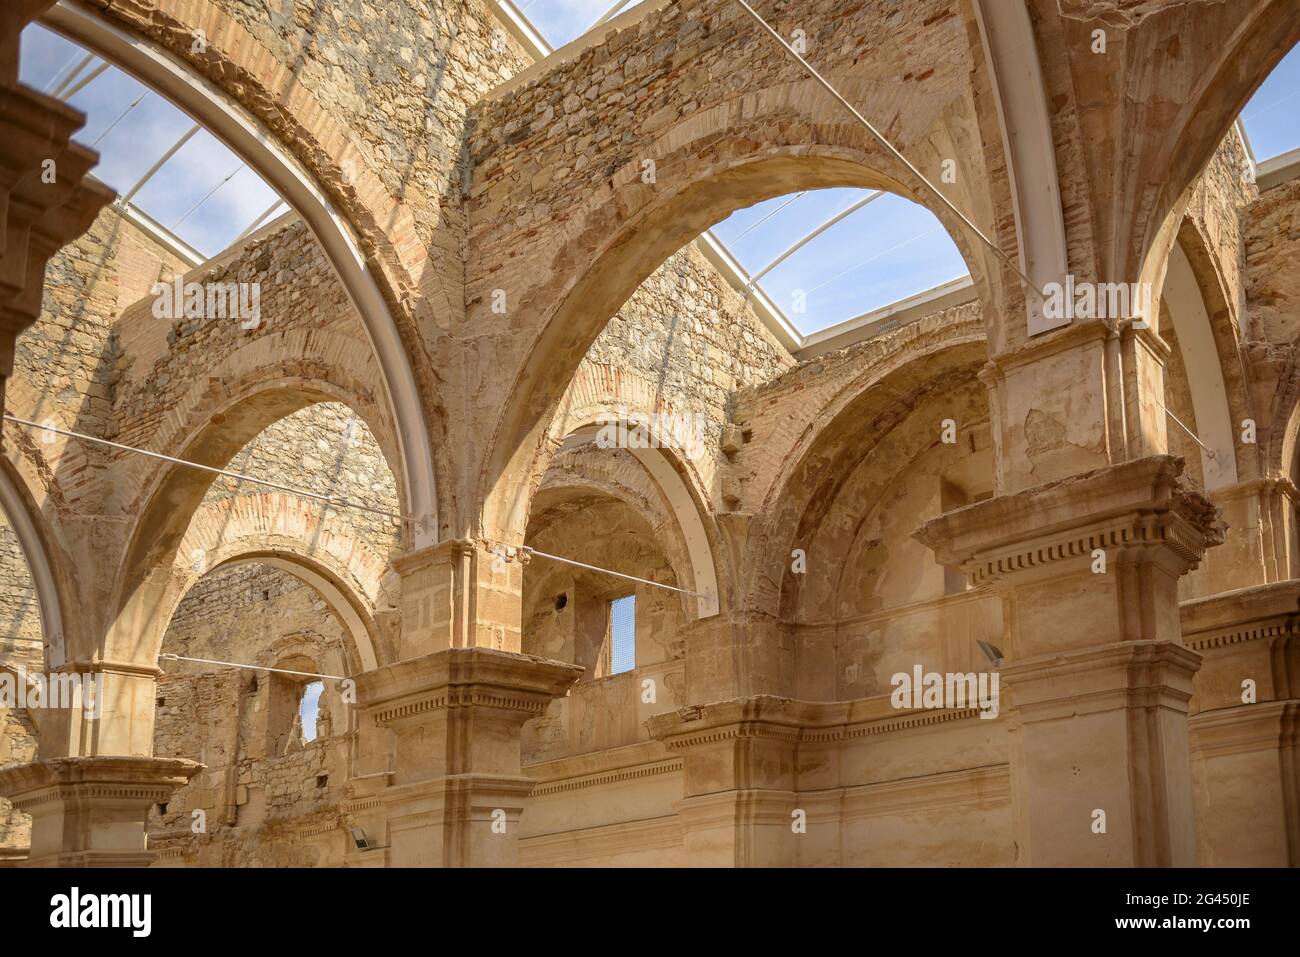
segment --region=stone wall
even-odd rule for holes
[[[163,850],[162,865],[265,866],[338,864],[337,856],[322,860],[286,839],[283,829],[332,821],[337,828],[343,791],[349,769],[350,714],[334,682],[328,682],[320,699],[316,740],[304,743],[293,719],[299,692],[311,678],[191,662],[162,661],[166,674],[159,682],[155,732],[155,753],[201,760],[206,768],[151,816],[152,840]],[[259,562],[222,567],[198,582],[175,612],[164,642],[165,654],[332,674],[344,673],[346,629],[315,590],[285,571]]]
[[[634,744],[650,739],[644,723],[650,716],[683,705],[686,617],[681,596],[667,590],[535,557],[524,570],[523,653],[584,665],[587,671],[566,697],[553,701],[544,715],[525,725],[523,752],[525,764]],[[661,543],[672,532],[651,526],[643,512],[593,483],[587,490],[549,498],[531,523],[527,544],[550,554],[573,558],[639,578],[682,588]],[[609,650],[609,602],[630,595],[635,596],[635,667],[614,675],[606,667]],[[577,462],[560,460],[556,470],[583,468]],[[604,449],[587,455],[617,457],[628,454]]]
[[[327,506],[327,510],[345,522],[355,539],[370,546],[378,556],[386,556],[400,544],[401,521],[388,515],[401,515],[394,475],[368,426],[344,404],[322,401],[272,423],[230,461],[227,470],[358,504],[366,508]],[[200,509],[224,502],[228,506],[242,496],[259,493],[263,487],[253,483],[220,476],[206,495]]]
[[[721,425],[729,419],[733,394],[741,389],[762,384],[794,365],[795,361],[757,317],[752,308],[707,260],[693,242],[666,261],[640,286],[609,321],[582,362],[586,365],[633,371],[656,385],[656,397],[665,405],[685,414],[703,413],[711,423],[705,442],[716,457]]]
[[[40,320],[17,338],[14,375],[7,400],[15,414],[41,423],[48,417],[58,426],[97,435],[113,434],[112,398],[114,374],[120,351],[112,333],[117,320],[130,305],[147,297],[154,283],[169,281],[187,268],[183,261],[123,218],[112,206],[102,211],[86,234],[51,258],[46,271],[45,292]],[[6,433],[11,436],[13,427],[6,426]]]
[[[42,640],[40,613],[34,584],[18,538],[0,511],[0,648],[7,648],[13,638],[38,643]],[[3,663],[3,652],[0,652],[0,663]]]

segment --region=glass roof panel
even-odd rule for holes
[[[1296,46],[1281,60],[1244,108],[1241,117],[1257,161],[1261,162],[1300,147],[1300,80],[1300,46]]]
[[[713,228],[714,235],[723,242],[751,276],[805,236],[857,201],[869,195],[871,191],[848,188],[830,188],[783,195],[737,211]]]
[[[201,128],[133,197],[131,203],[206,257],[223,250],[277,199],[275,192],[211,134]],[[169,101],[119,69],[110,66],[79,90],[75,88],[105,63],[96,56],[61,93],[71,105],[87,115],[87,122],[74,139],[101,153],[93,174],[123,196],[130,191],[152,167],[195,125],[192,119]],[[35,23],[21,34],[21,81],[52,96],[87,55],[79,45]]]
[[[897,302],[969,273],[958,249],[939,220],[925,207],[893,194],[885,194],[834,225],[763,277],[761,286],[804,335]]]
[[[515,6],[538,30],[555,49],[567,44],[587,32],[610,10],[617,4],[618,0],[515,0]],[[619,11],[619,15],[636,6],[644,0],[628,0]]]

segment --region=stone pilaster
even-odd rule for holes
[[[580,666],[483,648],[452,648],[364,673],[358,677],[359,704],[364,708],[363,718],[394,731],[392,766],[379,785],[370,789],[370,797],[380,802],[386,822],[385,861],[392,866],[511,866],[516,862],[519,820],[534,781],[521,772],[521,730],[525,721],[538,716],[583,673]]]
[[[464,540],[447,540],[401,557],[393,564],[402,579],[403,629],[398,659],[412,658],[452,648],[480,647],[517,653],[521,647],[522,588],[524,553],[496,554],[481,543]]]
[[[1300,654],[1300,581],[1292,580],[1239,589],[1182,605],[1184,642],[1203,656],[1190,724],[1192,753],[1197,784],[1198,844],[1201,864],[1212,866],[1300,866]]]
[[[162,673],[158,667],[93,659],[88,661],[67,661],[49,673],[52,681],[75,677],[79,685],[94,687],[93,703],[81,697],[69,708],[47,709],[41,732],[42,755],[49,758],[105,755],[152,756],[157,680]]]
[[[1168,448],[1165,414],[1154,398],[1163,395],[1164,367],[1170,349],[1154,330],[1128,317],[1115,320],[1078,320],[1067,327],[993,356],[979,375],[989,388],[992,429],[997,466],[996,487],[1000,494],[1011,494],[1107,465],[1162,453]]]
[[[0,770],[0,791],[17,809],[32,815],[32,844],[25,866],[91,867],[147,867],[156,857],[147,847],[147,818],[152,805],[163,803],[203,767],[198,762],[182,759],[101,756],[97,757],[56,758]]]
[[[792,812],[797,808],[796,779],[797,751],[806,704],[773,696],[754,696],[654,716],[649,723],[650,733],[683,759],[684,796],[678,806],[687,861],[694,866],[723,867],[747,866],[762,867],[794,865],[796,857]]]
[[[1154,455],[962,508],[929,522],[917,534],[945,565],[960,566],[975,584],[992,587],[1003,595],[1006,632],[1001,676],[1010,713],[1013,799],[1019,863],[1037,865],[1168,866],[1196,862],[1187,712],[1199,656],[1182,645],[1177,592],[1178,578],[1196,566],[1206,548],[1222,541],[1223,530],[1212,502],[1180,486],[1181,459]]]

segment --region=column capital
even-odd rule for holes
[[[54,758],[0,770],[0,793],[11,801],[16,809],[32,815],[32,846],[28,866],[149,866],[155,855],[146,848],[146,829],[150,807],[164,802],[204,766],[188,759],[115,756]]]
[[[385,863],[400,866],[511,866],[517,859],[518,822],[534,783],[521,767],[521,729],[526,720],[538,716],[584,672],[581,666],[481,647],[450,648],[358,675],[359,702],[376,723],[393,731],[392,766],[361,796],[387,834]]]

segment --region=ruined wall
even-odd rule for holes
[[[260,314],[256,324],[236,318],[160,318],[154,314],[152,299],[137,303],[123,314],[117,328],[120,353],[115,360],[114,419],[122,443],[139,445],[158,433],[161,424],[208,370],[219,369],[221,361],[260,341],[277,342],[292,331],[326,330],[355,338],[358,347],[369,351],[364,332],[349,299],[308,228],[300,221],[292,220],[275,229],[264,231],[245,243],[237,254],[221,256],[210,264],[186,272],[185,282],[255,284],[259,291]],[[293,357],[283,354],[277,357],[282,362]]]
[[[1185,215],[1190,224],[1194,226],[1213,258],[1215,270],[1222,284],[1228,311],[1226,316],[1215,318],[1229,325],[1231,340],[1244,339],[1242,311],[1247,293],[1245,282],[1246,247],[1243,238],[1243,218],[1250,206],[1258,200],[1259,192],[1247,178],[1248,158],[1240,138],[1234,130],[1225,137],[1202,174],[1192,188]]]
[[[523,755],[526,764],[648,741],[645,719],[683,704],[686,618],[681,597],[674,592],[537,558],[524,569],[523,652],[582,665],[588,670],[566,697],[553,701],[545,714],[525,725]],[[682,587],[660,543],[663,534],[628,504],[608,495],[589,493],[565,497],[532,518],[527,544],[556,556],[571,557],[635,577]],[[612,675],[604,667],[609,650],[608,610],[611,599],[635,595],[635,668]],[[627,455],[610,449],[588,454],[610,456]]]
[[[795,362],[742,298],[692,243],[667,260],[641,285],[609,321],[583,360],[583,364],[633,371],[655,383],[658,398],[681,414],[703,413],[710,422],[705,442],[715,456],[721,427],[730,417],[732,395],[743,388],[759,385],[793,366]]]
[[[151,841],[164,850],[160,865],[237,866],[323,866],[341,863],[335,856],[320,857],[314,843],[298,844],[285,829],[326,827],[325,836],[338,826],[340,805],[349,768],[349,710],[330,681],[320,699],[316,740],[304,743],[287,707],[296,710],[296,693],[311,679],[195,663],[163,660],[166,675],[159,682],[155,732],[155,753],[199,760],[207,767],[150,817]],[[283,570],[256,562],[220,568],[195,585],[173,617],[164,644],[164,653],[334,674],[342,673],[346,656],[344,627],[317,592]],[[194,810],[202,810],[204,831],[194,832]],[[321,845],[342,849],[338,840]]]
[[[308,0],[296,0],[286,8],[259,7],[231,0],[216,0],[216,5],[235,20],[281,64],[291,64],[295,81],[314,96],[325,113],[350,132],[357,160],[353,169],[372,172],[390,196],[410,207],[413,227],[432,262],[424,290],[435,298],[425,307],[443,323],[448,310],[459,312],[460,235],[464,219],[460,192],[464,166],[463,142],[466,112],[484,93],[531,61],[481,0],[440,0],[428,3],[357,3],[324,5]]]
[[[14,640],[21,639],[28,643],[38,643],[43,639],[39,608],[34,584],[18,539],[2,512],[0,512],[0,665]]]
[[[364,422],[342,403],[319,402],[272,423],[230,461],[227,470],[346,500],[395,516],[401,513],[395,479],[376,440]],[[386,556],[400,545],[401,520],[358,508],[327,506],[327,510],[346,522],[350,535],[372,548],[378,556]],[[261,485],[221,476],[212,486],[200,507],[236,508],[240,497],[260,493]]]
[[[1243,225],[1246,271],[1245,280],[1251,320],[1250,338],[1275,345],[1290,345],[1300,330],[1300,274],[1294,266],[1300,259],[1300,179],[1294,179],[1263,192],[1243,213]]]
[[[17,338],[14,375],[7,400],[15,414],[40,422],[51,417],[56,425],[96,435],[111,434],[113,373],[118,354],[112,327],[127,307],[148,295],[153,283],[170,280],[188,267],[182,260],[131,224],[110,206],[101,212],[87,233],[52,257],[48,266],[40,320]]]

